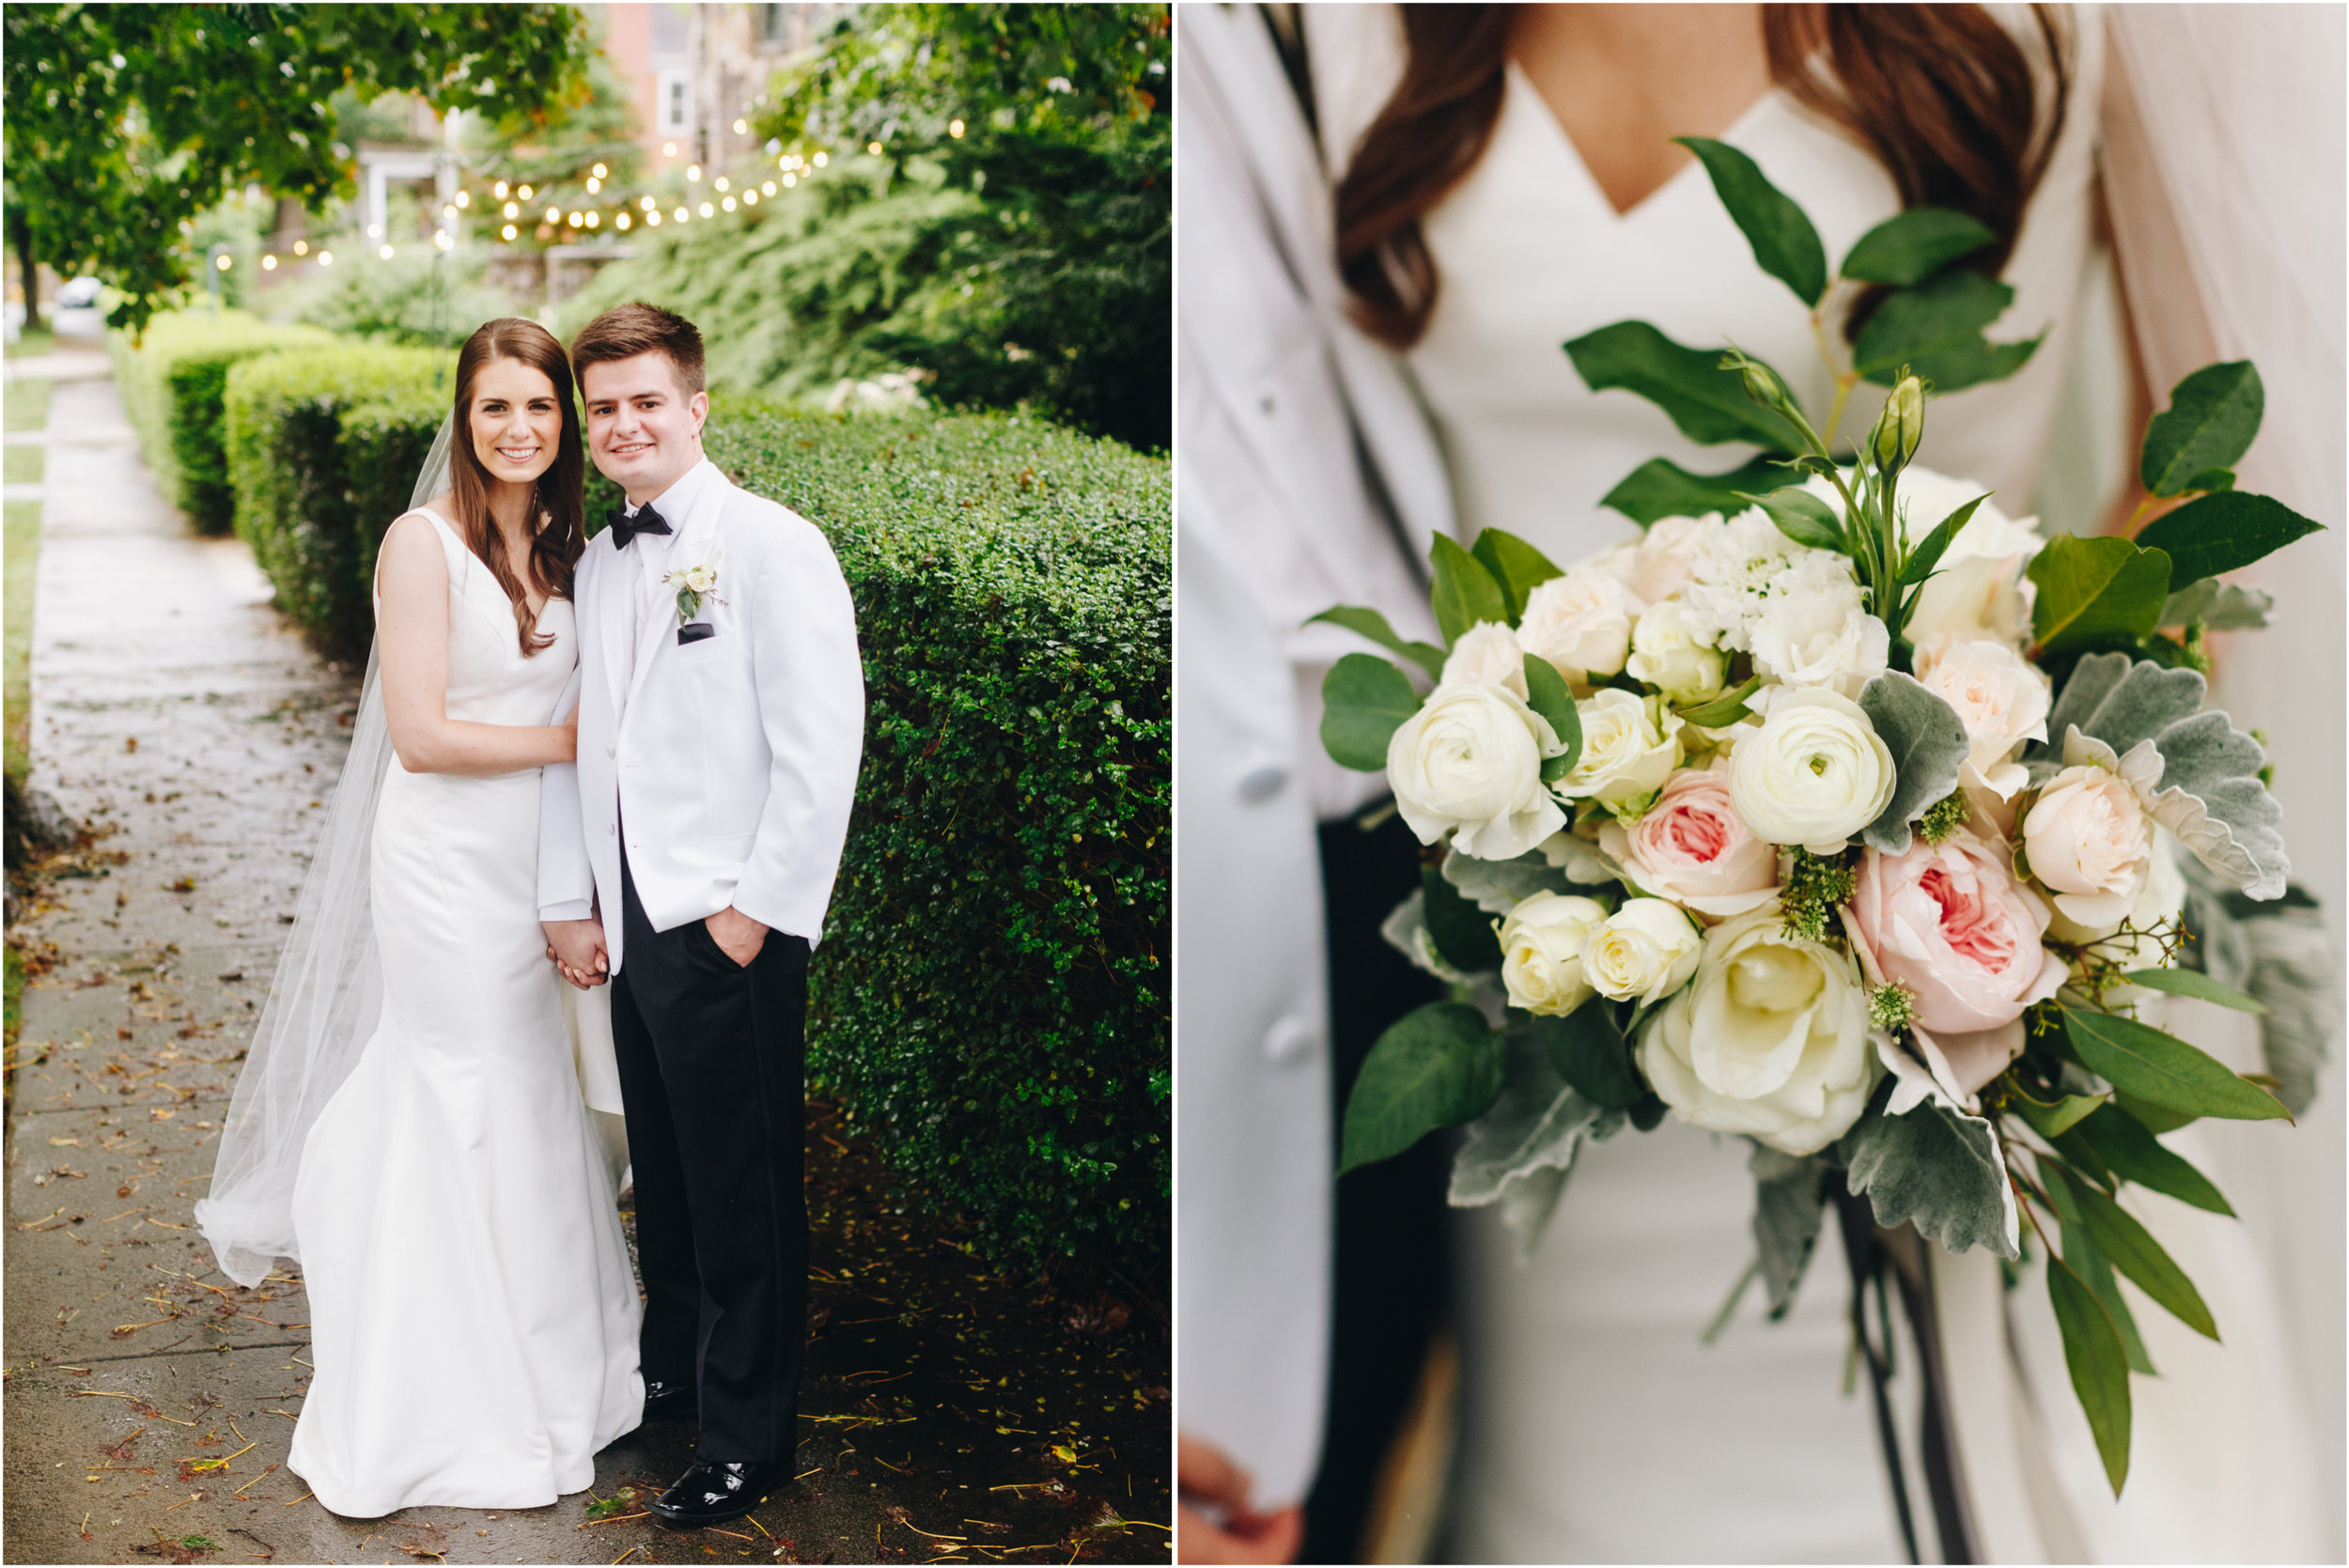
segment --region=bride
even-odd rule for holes
[[[1660,454],[1699,471],[1729,465],[1685,440],[1644,400],[1584,387],[1559,345],[1607,323],[1637,317],[1684,343],[1733,341],[1788,372],[1806,406],[1828,401],[1807,313],[1764,274],[1675,134],[1718,136],[1743,149],[1815,220],[1831,256],[1906,205],[1962,207],[2000,235],[1994,259],[2017,298],[1994,337],[2048,334],[2022,375],[1933,404],[1933,463],[1993,485],[2001,507],[2021,516],[2090,429],[2061,440],[2101,203],[2124,234],[2145,230],[2145,209],[2114,202],[2098,136],[2110,111],[2104,14],[1981,7],[1303,7],[1268,70],[1250,65],[1276,49],[1232,12],[1186,17],[1222,78],[1191,93],[1232,117],[1230,174],[1252,180],[1285,276],[1319,326],[1373,475],[1357,555],[1501,527],[1563,561],[1591,554],[1630,532],[1599,499],[1642,460]],[[1708,1347],[1702,1334],[1750,1252],[1743,1149],[1671,1123],[1585,1152],[1548,1234],[1525,1263],[1493,1210],[1466,1216],[1454,1265],[1460,1394],[1444,1548],[1460,1560],[1886,1560],[1902,1553],[1863,1398],[1842,1400],[1848,1288],[1826,1246],[1788,1321],[1736,1320]],[[2222,1269],[2236,1296],[2225,1369],[2186,1362],[2147,1403],[2138,1453],[2176,1456],[2160,1483],[2143,1468],[2118,1508],[2084,1484],[2059,1359],[2030,1321],[2015,1333],[2037,1392],[1997,1407],[1968,1475],[1986,1560],[2291,1558],[2321,1549],[2323,1503],[2300,1429],[2275,1292],[2240,1233]],[[1300,748],[1310,753],[1319,670],[1361,644],[1299,623],[1331,602],[1374,603],[1410,637],[1424,598],[1355,597],[1330,562],[1331,521],[1297,507],[1281,539],[1252,513],[1282,499],[1219,493],[1221,465],[1186,443],[1186,566],[1218,557],[1256,566],[1252,609],[1298,668]],[[1194,292],[1207,241],[1185,235],[1185,443],[1202,427],[1276,475],[1305,461],[1266,444],[1300,414],[1253,352]],[[2112,390],[2112,427],[2140,429],[2150,396],[2205,360],[2248,353],[2241,338]],[[1256,1440],[1237,1378],[1213,1403],[1186,1399],[1184,1420],[1236,1452]],[[1219,917],[1205,883],[1188,883],[1180,917],[1187,936],[1277,900],[1259,879]],[[2192,314],[2196,284],[2145,266],[2126,298]],[[1246,1364],[1237,1316],[1211,1355],[1186,1335],[1187,1379]],[[1341,1387],[1366,1373],[1346,1357],[1361,1302],[1339,1295],[1330,1378]],[[1312,125],[1319,166],[1283,164],[1281,108]],[[2062,1483],[2063,1497],[1991,1497],[1994,1472]],[[1408,1452],[1389,1471],[1388,1517],[1412,1504]],[[1212,1258],[1184,1209],[1186,1272]],[[1991,1355],[1978,1383],[2005,1394],[2004,1356]],[[1242,640],[1222,635],[1196,658],[1223,665]],[[2161,344],[2168,321],[2131,321],[2137,344]],[[1383,372],[1362,366],[1361,335],[1390,350]],[[2188,105],[2174,96],[2146,109],[2154,127]],[[1188,795],[1186,832],[1215,831]],[[1240,1452],[1260,1475],[1296,1463]],[[2317,488],[2333,518],[2337,483],[2320,472]],[[2123,264],[2166,259],[2140,244]],[[1185,691],[1210,689],[1187,663]]]
[[[195,1213],[226,1273],[250,1286],[282,1255],[299,1261],[308,1294],[316,1369],[288,1463],[336,1514],[372,1517],[414,1505],[533,1508],[591,1484],[596,1452],[640,1423],[639,1301],[617,1217],[612,1173],[587,1116],[559,985],[538,921],[537,874],[541,768],[574,760],[578,650],[569,582],[583,546],[583,453],[569,366],[557,340],[533,321],[510,318],[483,325],[459,354],[453,411],[416,489],[420,502],[390,526],[376,564],[377,649],[345,773],[224,1133],[215,1187]]]

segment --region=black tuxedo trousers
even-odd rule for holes
[[[803,1016],[809,946],[805,939],[771,930],[749,967],[735,965],[699,921],[655,933],[645,913],[623,855],[623,965],[613,980],[612,1020],[633,1170],[639,1264],[647,1300],[640,1343],[646,1378],[699,1389],[700,1460],[788,1462],[797,1449],[796,1405],[802,1369],[807,1297],[807,1225],[804,1194]]]

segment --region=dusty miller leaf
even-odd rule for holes
[[[1470,1124],[1454,1165],[1448,1195],[1450,1204],[1465,1208],[1499,1203],[1521,1259],[1530,1257],[1540,1240],[1584,1141],[1609,1137],[1625,1123],[1622,1111],[1610,1111],[1581,1096],[1560,1079],[1537,1046],[1527,1040],[1511,1038],[1503,1091],[1488,1111]]]
[[[1514,860],[1494,862],[1464,854],[1455,850],[1448,852],[1442,867],[1444,879],[1486,914],[1504,917],[1521,901],[1542,892],[1568,893],[1575,886],[1561,869],[1552,866],[1538,848]]]
[[[1815,1157],[1794,1157],[1757,1142],[1748,1164],[1756,1183],[1756,1204],[1751,1222],[1761,1279],[1766,1291],[1771,1319],[1781,1320],[1791,1308],[1820,1234],[1825,1211],[1823,1185],[1827,1165]]]
[[[2171,593],[2163,607],[2158,626],[2182,627],[2197,622],[2213,630],[2264,629],[2274,603],[2272,597],[2258,589],[2221,582],[2214,578],[2202,578]]]
[[[1890,671],[1868,682],[1858,702],[1892,757],[1896,771],[1895,787],[1884,812],[1861,832],[1863,843],[1884,854],[1904,855],[1910,848],[1910,823],[1934,803],[1953,791],[1971,745],[1964,723],[1945,701],[1907,675]]]
[[[1925,1099],[1903,1115],[1891,1116],[1874,1107],[1838,1144],[1851,1193],[1869,1196],[1877,1223],[1890,1229],[1912,1220],[1921,1234],[1953,1252],[1983,1245],[2006,1259],[2018,1258],[2018,1218],[1995,1130],[1987,1120],[1968,1115],[1936,1097]]]

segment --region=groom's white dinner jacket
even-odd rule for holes
[[[573,594],[580,631],[582,689],[577,765],[544,769],[539,888],[542,919],[585,919],[597,895],[612,969],[622,967],[621,843],[648,922],[663,932],[732,907],[774,930],[818,941],[849,818],[861,753],[864,696],[852,601],[829,543],[813,524],[780,505],[739,489],[705,458],[650,503],[675,532],[639,536],[623,551],[608,528],[589,543],[576,568]],[[713,567],[717,581],[704,598],[683,642],[675,587],[661,582],[662,572]]]

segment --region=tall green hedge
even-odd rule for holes
[[[145,456],[168,498],[181,508],[200,533],[224,534],[231,527],[235,501],[226,454],[224,418],[226,384],[231,367],[241,361],[290,349],[332,344],[329,334],[312,327],[271,325],[240,311],[181,313],[154,317],[135,344],[125,333],[108,334],[118,390]]]
[[[911,1187],[979,1220],[1000,1253],[1111,1260],[1164,1249],[1170,1191],[1171,482],[1166,461],[1009,415],[846,419],[748,403],[722,405],[708,429],[707,451],[738,484],[788,505],[826,530],[857,601],[870,706],[858,803],[824,941],[811,973],[810,1070],[889,1150]],[[238,367],[228,391],[240,521],[289,613],[332,647],[363,648],[369,633],[366,582],[381,533],[401,507],[445,404],[419,350],[348,349],[278,356]],[[590,488],[590,527],[600,527],[618,496],[600,479]]]

